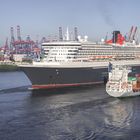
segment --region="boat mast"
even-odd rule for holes
[[[66,40],[69,41],[69,30],[67,26],[66,35]]]

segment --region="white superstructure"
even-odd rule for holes
[[[127,60],[140,59],[140,47],[136,45],[134,46],[119,46],[103,44],[96,44],[92,42],[85,42],[67,41],[64,41],[60,42],[51,42],[43,43],[42,46],[44,50],[44,56],[45,54],[44,60],[48,62],[58,62],[77,61],[95,61],[120,60]]]
[[[133,42],[129,42],[123,41],[123,44],[118,44],[118,42],[109,44],[104,41],[96,43],[94,42],[88,41],[88,36],[84,36],[83,39],[81,36],[77,36],[75,40],[73,38],[69,32],[68,27],[65,36],[61,37],[62,39],[58,41],[54,41],[48,42],[42,44],[42,48],[44,49],[44,60],[42,61],[49,62],[84,62],[91,62],[95,61],[100,62],[98,61],[103,61],[122,60],[129,60],[140,59],[140,46]],[[119,32],[117,31],[116,31],[117,33]],[[61,33],[62,35],[62,30]]]
[[[45,53],[45,60],[48,62],[63,62],[75,60],[77,55],[78,50],[81,48],[81,44],[80,42],[68,41],[70,42],[64,41],[62,42],[55,42],[43,43],[42,45],[44,49]]]

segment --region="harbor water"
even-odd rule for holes
[[[0,75],[0,140],[91,140],[95,139],[100,140],[140,140],[140,124],[139,126],[140,118],[140,98],[139,96],[131,98],[122,98],[122,99],[110,97],[105,91],[105,87],[104,85],[72,89],[68,89],[48,91],[34,91],[27,89],[32,85],[28,79],[23,72],[1,72]]]

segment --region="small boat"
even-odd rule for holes
[[[122,97],[135,96],[140,95],[140,73],[133,72],[132,67],[131,67],[127,65],[123,65],[117,64],[118,65],[110,63],[109,62],[108,72],[109,76],[108,74],[108,81],[106,85],[106,91],[110,96],[115,97]]]

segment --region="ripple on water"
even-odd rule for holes
[[[32,94],[32,91],[28,91],[27,88],[16,88],[8,90],[7,89],[1,94],[0,95],[0,139],[19,139],[22,137],[23,139],[38,140],[48,139],[49,140],[86,140],[101,139],[105,140],[124,139],[136,139],[140,136],[139,132],[140,128],[139,121],[140,123],[140,103],[138,98],[124,99],[120,99],[112,98],[107,95],[103,86],[89,89],[75,90],[61,91],[51,95],[45,93]]]

